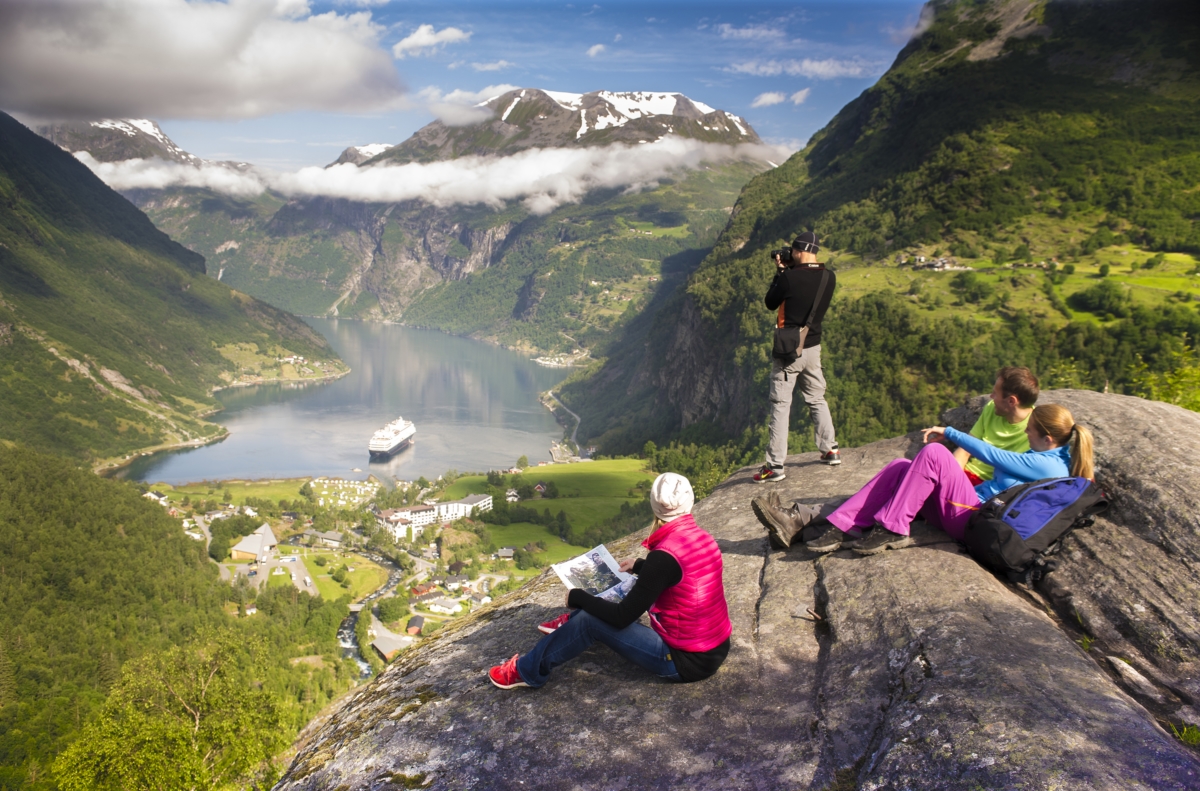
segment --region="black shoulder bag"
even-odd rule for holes
[[[828,282],[829,274],[828,270],[823,269],[820,282],[810,311],[802,326],[784,326],[786,303],[786,299],[779,305],[777,319],[772,356],[786,366],[791,364],[802,354],[809,327],[813,320]]]

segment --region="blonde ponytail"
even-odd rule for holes
[[[1071,475],[1090,479],[1094,478],[1094,441],[1092,433],[1087,428],[1076,424],[1070,411],[1061,405],[1053,404],[1038,405],[1031,414],[1029,419],[1039,433],[1054,440],[1057,446],[1069,446],[1071,459],[1070,468]]]
[[[1071,475],[1094,480],[1094,463],[1093,448],[1094,442],[1092,433],[1085,426],[1075,425],[1071,442]]]

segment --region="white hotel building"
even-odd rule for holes
[[[473,509],[478,508],[480,512],[492,510],[493,500],[491,495],[473,494],[460,500],[430,505],[409,506],[380,512],[377,518],[380,528],[387,530],[394,540],[409,538],[413,540],[420,536],[426,525],[449,522],[469,516]]]

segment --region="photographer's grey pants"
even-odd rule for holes
[[[770,396],[772,410],[769,433],[769,443],[766,455],[766,464],[775,467],[782,467],[786,458],[790,416],[793,393],[798,381],[805,402],[809,408],[813,423],[816,445],[822,453],[829,452],[837,442],[829,408],[824,396],[826,384],[821,367],[821,348],[819,344],[805,349],[798,359],[784,368],[779,361],[773,361]]]

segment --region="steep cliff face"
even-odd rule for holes
[[[486,680],[486,669],[537,641],[536,624],[562,610],[562,588],[552,573],[466,618],[406,655],[326,718],[310,726],[279,789],[661,788],[734,789],[769,788],[843,789],[1192,788],[1200,781],[1200,756],[1169,735],[1164,724],[1200,720],[1194,677],[1200,643],[1195,504],[1200,495],[1200,416],[1175,407],[1119,396],[1060,390],[1042,398],[1065,404],[1096,430],[1101,482],[1116,503],[1105,518],[1068,538],[1060,567],[1040,592],[1003,583],[968,558],[944,533],[917,522],[917,546],[870,557],[772,550],[748,503],[762,491],[743,469],[695,507],[696,519],[719,540],[725,563],[724,584],[734,627],[730,657],[715,677],[693,685],[666,685],[597,646],[562,667],[542,690],[499,691]],[[891,459],[915,454],[920,437],[912,435],[845,451],[841,467],[825,467],[811,453],[788,458],[788,478],[776,485],[783,499],[831,506],[857,489]],[[637,553],[644,531],[611,546],[617,556]]]

